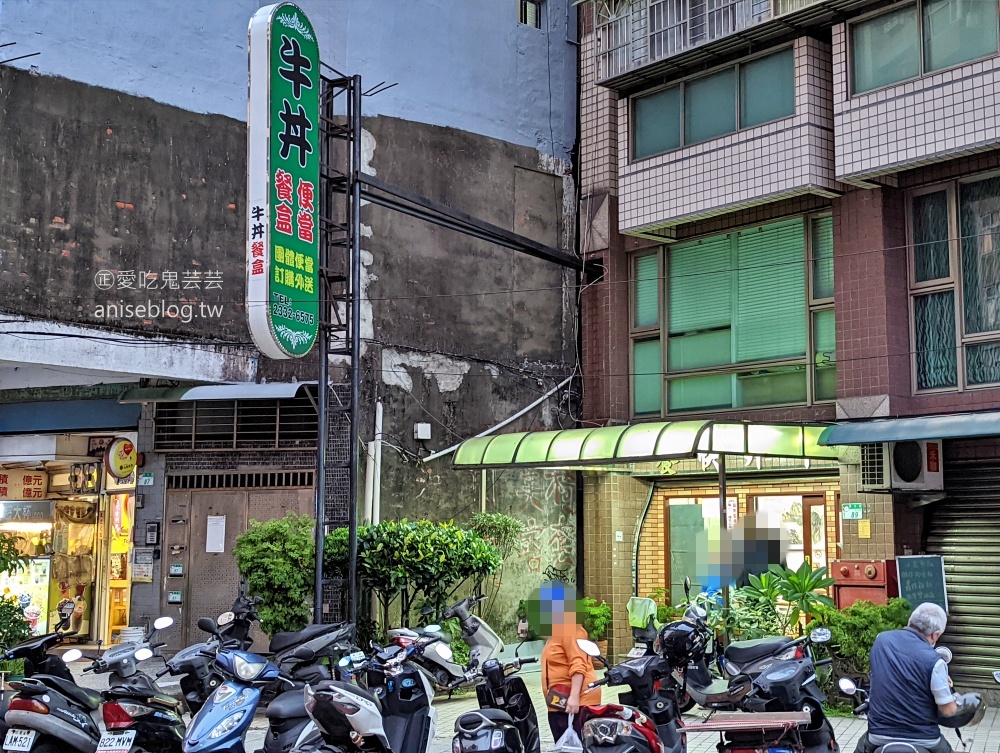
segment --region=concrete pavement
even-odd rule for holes
[[[449,699],[445,696],[436,698],[434,704],[437,714],[436,730],[430,753],[450,753],[455,721],[462,714],[478,708],[475,692],[470,690]],[[988,709],[983,722],[975,731],[966,753],[1000,753],[1000,720],[996,709]],[[537,667],[529,665],[522,673],[539,717],[542,747],[542,753],[549,753],[554,746],[548,726],[538,671],[526,671]],[[831,722],[842,753],[853,753],[858,740],[866,728],[866,720],[858,718],[832,718]],[[687,753],[714,753],[719,742],[718,734],[706,732],[689,734]],[[267,728],[267,721],[261,708],[246,737],[245,750],[252,752],[262,748]],[[106,677],[82,673],[85,662],[71,664],[71,669],[81,685],[99,690],[107,687]],[[168,675],[159,684],[164,693],[179,694],[179,685]],[[152,659],[143,666],[144,671],[154,674],[164,668],[160,659]],[[604,686],[602,699],[608,703],[617,700],[618,690]],[[957,752],[961,751],[954,730],[941,730]],[[684,717],[692,723],[704,717],[704,712],[696,709],[694,713]]]

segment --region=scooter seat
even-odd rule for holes
[[[70,681],[50,675],[35,675],[33,679],[39,681],[47,686],[82,705],[89,710],[97,710],[103,701],[101,694],[81,687]]]
[[[270,653],[277,653],[285,650],[293,646],[304,643],[318,636],[343,629],[343,625],[333,624],[321,624],[317,625],[310,625],[300,631],[294,632],[280,632],[275,634],[270,643]]]
[[[881,746],[876,749],[875,753],[929,753],[927,749],[908,742],[890,742]]]
[[[130,686],[113,686],[107,691],[106,696],[109,700],[127,699],[148,700],[159,705],[171,708],[176,708],[181,705],[181,701],[171,696],[140,687]]]
[[[458,717],[455,724],[455,729],[456,733],[461,731],[474,732],[481,727],[483,719],[496,723],[514,723],[512,717],[506,712],[502,710],[490,708],[483,708],[478,710],[465,713]]]
[[[778,636],[759,639],[742,641],[735,641],[725,648],[724,657],[740,666],[747,664],[777,652],[795,640],[784,636]]]
[[[302,689],[285,691],[267,705],[266,716],[269,720],[277,720],[308,716],[304,703],[304,693]]]

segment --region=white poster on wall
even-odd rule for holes
[[[223,553],[225,550],[225,538],[226,516],[207,516],[206,552],[211,553]]]

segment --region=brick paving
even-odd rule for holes
[[[436,733],[429,753],[450,753],[455,721],[460,715],[478,707],[474,691],[468,691],[452,698],[442,697],[435,699],[434,705],[437,711]],[[1000,722],[997,709],[987,709],[984,720],[975,733],[965,753],[1000,753]],[[548,727],[537,667],[530,666],[521,671],[540,719],[542,753],[549,753],[554,745]],[[842,753],[853,753],[858,740],[866,728],[866,720],[858,718],[831,718],[831,722]],[[720,737],[714,733],[689,734],[687,753],[715,753]],[[268,722],[261,711],[254,720],[246,737],[245,748],[251,753],[262,748]],[[99,690],[107,687],[106,677],[80,673],[85,663],[75,663],[71,668],[81,685]],[[179,691],[177,684],[165,676],[160,683],[161,690],[173,694]],[[143,667],[150,675],[162,669],[162,664],[154,658]],[[941,730],[957,752],[962,753],[953,730]],[[603,687],[603,701],[617,700],[618,689]],[[699,710],[684,718],[694,721],[705,714]]]

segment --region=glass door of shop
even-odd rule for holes
[[[780,526],[788,544],[786,563],[789,568],[796,570],[805,562],[809,562],[814,569],[827,566],[827,534],[825,497],[821,495],[809,496],[784,495],[780,496],[759,496],[755,498],[757,514],[766,516],[768,525],[773,526]]]
[[[691,577],[692,594],[714,591],[721,588],[721,579],[718,573],[718,558],[721,524],[720,500],[714,497],[700,498],[672,498],[667,501],[665,526],[667,538],[665,545],[668,555],[668,578],[671,604],[678,605],[684,601],[684,577]],[[730,497],[727,501],[728,526],[733,525],[736,513],[737,500]]]
[[[129,567],[132,545],[132,532],[134,509],[134,494],[104,494],[102,501],[99,525],[100,532],[98,590],[96,623],[99,627],[95,637],[106,643],[114,642],[121,630],[129,626],[130,610],[130,574]]]

